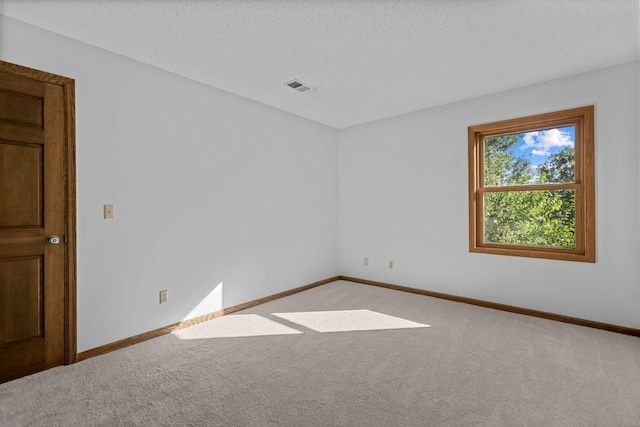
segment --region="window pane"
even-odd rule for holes
[[[517,185],[535,183],[566,183],[575,181],[575,150],[574,145],[575,126],[560,127],[531,132],[489,137],[484,137],[484,186],[498,186]]]
[[[552,247],[559,248],[575,248],[575,192],[571,190],[545,190],[543,191],[518,191],[490,192],[484,193],[484,242],[489,243]]]

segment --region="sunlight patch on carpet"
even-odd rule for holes
[[[279,323],[256,314],[247,314],[233,315],[234,314],[220,317],[216,319],[173,332],[173,335],[181,339],[197,339],[220,338],[245,337],[258,336],[281,335],[302,334],[303,332]]]
[[[359,331],[416,328],[421,328],[430,327],[430,325],[423,324],[392,316],[364,309],[360,310],[325,311],[315,312],[273,313],[273,315],[318,332],[336,332]]]

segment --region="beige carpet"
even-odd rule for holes
[[[9,426],[501,426],[640,426],[640,339],[602,331],[343,281],[328,284],[109,354],[0,385],[0,426]]]

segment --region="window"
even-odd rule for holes
[[[470,252],[588,262],[595,262],[595,191],[594,168],[594,106],[580,108],[480,125],[469,127],[469,200]]]

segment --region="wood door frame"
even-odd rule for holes
[[[76,362],[77,358],[77,262],[76,257],[77,253],[76,238],[76,184],[75,97],[75,80],[65,77],[10,63],[0,60],[0,72],[7,73],[46,83],[57,85],[63,88],[65,135],[64,152],[65,200],[65,246],[64,309],[64,364],[70,364]]]

